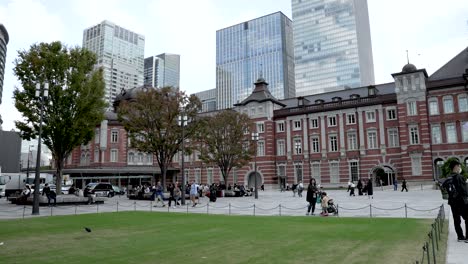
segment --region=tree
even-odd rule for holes
[[[200,154],[199,158],[206,163],[213,163],[217,164],[221,171],[225,184],[227,182],[230,171],[235,167],[239,168],[244,166],[251,160],[255,150],[255,145],[249,141],[250,135],[250,131],[252,131],[253,123],[246,114],[242,114],[232,110],[224,110],[213,116],[209,117],[205,120],[207,124],[199,135],[198,141],[200,142]]]
[[[56,168],[56,183],[57,193],[61,193],[62,179],[62,172],[65,159],[76,147],[89,142],[94,134],[94,128],[104,117],[104,112],[106,105],[104,101],[104,92],[105,86],[101,69],[95,70],[96,58],[95,54],[83,48],[68,48],[60,42],[33,44],[28,51],[18,51],[18,56],[14,62],[14,73],[21,83],[22,89],[16,87],[14,93],[15,106],[23,117],[25,121],[15,121],[16,126],[19,130],[23,139],[30,140],[38,136],[40,115],[40,100],[35,96],[36,84],[49,83],[49,95],[45,100],[43,110],[43,120],[42,135],[43,143],[50,149]]]
[[[446,160],[441,168],[441,178],[447,178],[452,172],[451,168],[450,170],[450,165],[452,162],[453,161],[458,161],[459,163],[459,159],[455,158],[456,157],[451,157]],[[461,175],[466,179],[468,179],[468,172],[466,167],[465,164],[461,163],[461,166],[462,170]]]
[[[197,97],[193,95],[189,97],[183,92],[171,87],[166,87],[159,89],[144,87],[142,90],[136,93],[136,98],[132,98],[128,101],[119,102],[118,111],[118,115],[126,130],[131,143],[130,147],[134,148],[141,152],[151,153],[155,156],[162,175],[162,184],[166,187],[166,176],[167,170],[171,164],[174,157],[179,150],[182,140],[186,140],[192,137],[200,124],[196,117],[198,112],[201,108],[201,103]],[[182,128],[178,123],[179,116],[185,114],[191,122],[184,128],[184,137],[182,137]],[[189,153],[192,149],[188,146],[185,151]]]

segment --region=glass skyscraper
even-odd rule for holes
[[[154,87],[158,88],[170,86],[175,88],[179,88],[180,84],[180,55],[174,54],[165,53],[158,55],[145,58],[144,63],[144,84]]]
[[[5,63],[6,61],[7,45],[9,41],[9,36],[7,31],[3,24],[0,23],[0,104],[2,103],[3,85],[4,75]],[[3,121],[0,113],[0,131]]]
[[[311,95],[331,91],[368,85],[375,83],[368,11],[366,0],[292,0],[292,10],[294,33],[294,45],[296,92],[297,96]]]
[[[295,96],[292,26],[292,21],[281,12],[277,12],[216,31],[216,73],[217,109],[223,109],[230,108],[250,95],[254,88],[254,82],[262,75],[269,84],[269,89],[272,95],[278,99],[290,98]]]
[[[144,51],[145,40],[144,36],[123,28],[108,21],[104,21],[99,24],[84,30],[83,35],[83,47],[88,49],[96,53],[98,62],[96,66],[103,68],[106,87],[105,97],[111,105],[115,97],[123,89],[129,89],[143,85]]]

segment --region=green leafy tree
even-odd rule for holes
[[[162,184],[166,187],[166,178],[167,170],[170,166],[174,157],[180,149],[183,140],[190,139],[198,128],[200,124],[196,117],[198,112],[201,108],[201,103],[197,97],[193,95],[189,97],[183,92],[170,87],[166,87],[159,89],[145,87],[140,91],[136,93],[136,97],[126,101],[122,101],[118,107],[118,115],[126,130],[130,139],[131,147],[143,152],[152,153],[155,157],[162,174]],[[190,121],[184,128],[184,133],[182,133],[182,126],[179,125],[179,117],[185,114]],[[187,144],[185,151],[190,153],[191,147]]]
[[[33,44],[29,50],[18,51],[18,56],[14,62],[14,73],[21,83],[22,89],[17,87],[14,92],[15,106],[22,115],[24,121],[15,121],[16,126],[19,130],[23,139],[30,140],[37,137],[39,133],[40,113],[40,100],[35,96],[36,84],[49,84],[49,96],[44,99],[42,137],[43,142],[51,151],[56,170],[56,183],[57,193],[61,193],[62,179],[62,173],[64,161],[74,148],[88,142],[92,139],[95,127],[104,117],[104,111],[107,104],[103,101],[105,86],[101,69],[95,70],[96,58],[95,54],[83,48],[68,48],[60,42],[47,43]]]
[[[457,158],[451,157],[452,158],[448,158],[444,163],[441,168],[441,178],[447,178],[452,172],[452,170],[450,168],[450,163],[454,160],[459,161]],[[466,180],[468,177],[468,172],[466,166],[461,162],[460,161],[461,165],[462,170],[461,174]]]
[[[220,169],[225,183],[227,183],[230,171],[235,167],[239,168],[244,166],[251,160],[255,150],[255,146],[254,142],[249,141],[250,136],[253,126],[253,122],[246,114],[242,114],[232,110],[225,110],[205,119],[205,125],[198,138],[200,153],[199,158],[204,162],[208,164],[215,163]]]

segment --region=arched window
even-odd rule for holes
[[[137,158],[138,156],[137,162],[139,163],[143,163],[143,153],[139,152],[141,153],[138,153]]]
[[[135,156],[133,152],[130,152],[128,155],[128,162],[129,164],[133,164],[135,162],[134,160]]]

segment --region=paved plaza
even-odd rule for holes
[[[306,192],[303,193],[303,197],[293,196],[292,191],[282,192],[275,190],[259,191],[259,199],[257,200],[252,197],[228,197],[220,198],[214,203],[210,203],[208,198],[201,198],[199,203],[196,207],[192,207],[188,200],[188,205],[175,208],[169,208],[166,201],[166,207],[157,206],[151,201],[129,200],[124,196],[117,196],[110,199],[103,204],[97,205],[63,205],[55,207],[40,207],[40,216],[81,214],[86,213],[126,211],[149,211],[191,213],[225,214],[242,215],[285,215],[305,217],[319,217],[320,205],[316,205],[315,216],[306,216],[307,209]],[[444,205],[446,215],[450,221],[447,264],[467,263],[465,253],[468,248],[468,243],[461,243],[456,241],[456,235],[454,230],[449,206],[446,201],[442,200],[440,191],[432,189],[430,185],[424,186],[410,186],[409,192],[394,191],[389,188],[381,189],[375,187],[373,199],[366,196],[360,196],[350,197],[346,190],[326,190],[330,198],[334,199],[339,209],[339,217],[395,217],[426,218],[433,219],[437,216],[440,206]],[[0,219],[11,219],[37,217],[31,216],[32,206],[19,206],[8,203],[4,198],[0,200]]]

